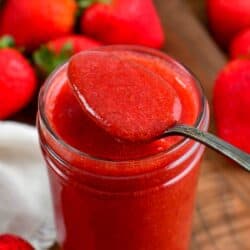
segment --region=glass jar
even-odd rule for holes
[[[39,99],[38,125],[41,147],[47,164],[52,192],[59,245],[65,250],[183,250],[187,250],[189,245],[192,219],[199,168],[204,150],[204,146],[185,137],[172,147],[160,153],[139,159],[123,161],[115,161],[98,158],[76,149],[69,145],[58,136],[49,122],[46,110],[53,88],[57,88],[61,81],[65,81],[67,65],[66,63],[53,72],[42,88]],[[135,47],[112,46],[104,49],[108,50],[119,49],[133,50],[141,53],[148,54],[158,57],[178,67],[179,72],[192,80],[199,105],[199,113],[194,125],[201,130],[208,130],[209,112],[207,102],[198,82],[192,74],[181,65],[163,53],[150,49]],[[124,170],[120,174],[117,169]]]

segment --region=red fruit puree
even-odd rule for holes
[[[89,52],[80,53],[71,59],[68,68],[68,77],[77,98],[86,114],[95,121],[97,125],[105,130],[114,137],[124,140],[138,142],[152,139],[162,134],[166,128],[170,127],[180,119],[181,109],[181,104],[176,92],[165,80],[146,68],[137,63],[132,62],[116,53],[114,56],[108,52],[98,51],[87,51]]]
[[[192,125],[206,131],[208,123],[208,108],[197,82],[187,70],[168,56],[154,50],[138,47],[111,46],[100,48],[98,53],[105,52],[99,59],[89,57],[85,62],[86,67],[83,71],[78,64],[70,74],[79,72],[69,78],[74,81],[73,90],[67,78],[68,64],[62,66],[51,75],[41,92],[39,102],[38,125],[41,145],[48,168],[52,192],[59,245],[65,250],[186,250],[189,244],[193,206],[199,166],[204,148],[199,143],[180,137],[171,137],[149,141],[142,141],[163,130],[174,121]],[[104,118],[101,122],[93,118],[85,106],[81,106],[74,92],[80,90],[80,97],[87,88],[82,88],[85,80],[92,86],[84,93],[84,97],[95,111]],[[118,105],[119,115],[107,116],[108,111],[113,112],[115,105]],[[122,91],[129,93],[130,103],[124,102]],[[154,92],[151,106],[144,95]],[[140,113],[136,112],[141,108],[146,114],[144,123]],[[114,83],[124,89],[115,91]],[[102,122],[107,120],[110,127]],[[130,142],[139,139],[140,143]],[[123,120],[130,115],[129,121]],[[142,128],[135,129],[142,123]],[[128,129],[121,130],[125,125]],[[107,76],[112,79],[109,83]],[[152,119],[147,120],[148,114]],[[106,83],[111,85],[105,88]],[[165,94],[166,88],[169,95]],[[169,99],[165,102],[167,95]],[[93,68],[92,72],[89,65]]]

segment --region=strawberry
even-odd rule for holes
[[[5,234],[4,235],[0,235],[0,250],[34,250],[34,248],[27,242],[21,238],[15,235]]]
[[[37,0],[33,1],[27,0],[7,0],[4,5],[1,12],[0,23],[0,35],[7,34],[13,36],[17,45],[27,48],[28,50],[32,50],[41,44],[50,40],[69,33],[71,32],[73,27],[77,8],[74,0]]]
[[[152,0],[90,0],[89,3],[92,3],[84,12],[81,18],[81,28],[82,32],[87,34],[106,44],[135,44],[158,48],[162,47],[164,43],[164,35],[161,24]],[[81,0],[85,3],[87,1]]]
[[[52,40],[45,45],[41,46],[41,48],[34,53],[34,59],[35,63],[42,72],[46,75],[52,72],[55,68],[69,59],[72,55],[84,50],[100,46],[101,43],[85,36],[81,35],[72,35],[63,37]]]
[[[223,47],[227,47],[232,39],[236,34],[244,29],[250,25],[250,1],[244,0],[229,0],[231,1],[223,0],[207,0],[207,8],[210,26],[215,38]]]
[[[29,102],[33,95],[36,88],[36,84],[37,82],[35,73],[33,69],[25,57],[17,50],[13,48],[7,48],[8,42],[11,39],[5,37],[0,40],[0,119],[6,118],[18,111],[22,108]]]
[[[246,59],[235,59],[227,64],[220,72],[215,83],[214,92],[214,96],[213,100],[215,117],[217,132],[219,136],[238,147],[247,152],[250,153],[250,143],[249,145],[250,137],[250,68],[250,60]]]
[[[101,43],[95,40],[90,38],[83,35],[69,35],[71,36],[62,37],[48,42],[47,47],[56,53],[60,53],[61,51],[64,46],[68,46],[72,55],[81,51],[86,50],[91,48],[100,46],[102,44]]]
[[[233,58],[248,56],[249,58],[250,54],[250,28],[247,29],[240,33],[233,39],[231,44],[230,47],[230,57]]]

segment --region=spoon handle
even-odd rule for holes
[[[226,156],[234,161],[240,165],[247,170],[250,171],[250,154],[248,154],[244,152],[230,144],[219,138],[207,132],[204,132],[196,128],[190,126],[179,124],[180,125],[176,125],[165,132],[162,137],[170,135],[185,135],[185,136],[193,139],[200,142]]]

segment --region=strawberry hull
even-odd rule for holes
[[[66,250],[153,250],[188,250],[195,195],[200,163],[204,149],[199,143],[178,137],[173,137],[142,144],[125,143],[116,140],[97,126],[92,120],[86,117],[67,82],[66,73],[68,65],[66,64],[60,68],[49,78],[40,95],[38,122],[41,146],[48,168],[54,205],[59,245]],[[112,53],[123,50],[124,56],[155,72],[169,82],[176,91],[184,107],[181,118],[182,122],[193,124],[201,129],[206,130],[208,125],[208,108],[198,84],[192,75],[172,59],[157,51],[141,48],[112,46],[103,49]]]

